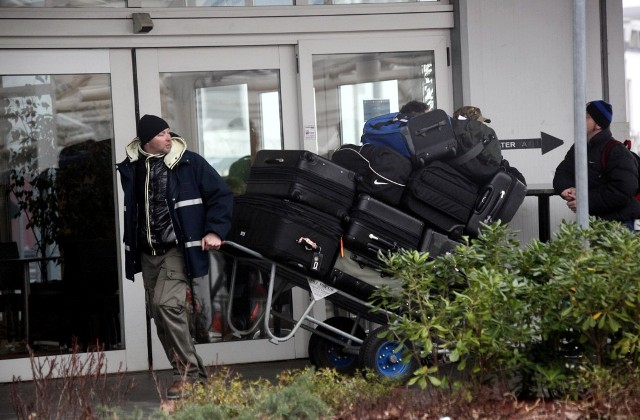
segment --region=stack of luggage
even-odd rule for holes
[[[255,250],[265,256],[314,278],[330,282],[345,274],[335,268],[337,258],[345,253],[363,269],[379,268],[378,252],[395,251],[401,248],[428,252],[433,257],[453,251],[464,235],[477,236],[482,223],[509,222],[526,196],[526,185],[503,159],[495,132],[481,121],[453,119],[440,109],[416,116],[391,114],[366,122],[361,145],[345,144],[334,152],[330,160],[307,151],[262,150],[258,152],[247,183],[247,194],[236,198],[233,227],[229,239]],[[396,128],[394,135],[374,135],[376,130],[388,132]]]
[[[339,251],[345,223],[356,194],[357,175],[329,160],[308,151],[294,150],[261,150],[257,154],[247,182],[246,194],[235,197],[232,229],[228,239],[254,250],[271,259],[316,279],[324,279],[330,274]]]

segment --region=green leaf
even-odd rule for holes
[[[608,316],[607,318],[609,326],[609,329],[610,327],[611,331],[616,332],[619,330],[620,330],[621,326],[614,318],[613,316]]]
[[[442,382],[440,379],[434,376],[428,376],[428,378],[432,385],[437,386],[441,386]]]

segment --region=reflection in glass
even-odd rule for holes
[[[318,144],[326,144],[329,150],[334,150],[342,144],[359,144],[364,122],[370,117],[399,110],[402,105],[412,100],[425,101],[432,109],[436,107],[434,60],[433,51],[415,51],[409,52],[371,53],[355,54],[329,54],[313,56],[313,71],[315,94]]]
[[[169,124],[173,132],[180,134],[187,142],[190,148],[202,154],[222,176],[229,176],[232,165],[239,161],[244,161],[243,166],[238,168],[234,175],[245,181],[251,161],[257,151],[268,145],[272,148],[280,149],[283,143],[280,113],[279,70],[240,70],[242,71],[161,73],[162,114]]]
[[[258,151],[265,148],[281,149],[283,144],[281,118],[279,70],[241,70],[236,71],[161,73],[162,117],[168,121],[172,131],[186,139],[189,148],[201,154],[225,179],[228,185],[235,194],[243,194],[251,165]],[[264,338],[263,319],[269,273],[246,264],[241,264],[237,269],[236,282],[232,283],[232,261],[218,253],[211,253],[210,272],[206,280],[197,282],[191,293],[194,304],[192,308],[194,335],[199,343],[226,340]],[[290,313],[290,290],[277,297],[277,305]],[[272,328],[282,328],[281,324],[272,322]]]
[[[8,330],[0,329],[0,357],[23,353],[28,342],[37,354],[48,351],[57,352],[68,350],[75,340],[81,352],[96,345],[107,350],[121,347],[119,296],[113,179],[111,89],[108,75],[87,74],[83,75],[66,75],[0,76],[0,188],[7,199],[0,201],[0,242],[12,244],[16,251],[11,264],[20,266],[21,287],[17,291],[23,298],[23,304],[12,314],[2,313],[2,322],[11,317],[19,320],[20,334],[8,337]],[[2,282],[10,280],[3,276]]]

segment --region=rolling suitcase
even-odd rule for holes
[[[454,239],[460,238],[463,234],[475,205],[478,192],[478,187],[463,175],[445,163],[436,160],[425,167],[414,172],[405,190],[402,202],[403,208],[420,218],[428,225]]]
[[[350,213],[349,220],[343,238],[345,248],[362,258],[362,265],[379,266],[377,255],[378,251],[395,251],[400,248],[411,249],[417,249],[424,227],[424,223],[416,218],[369,196],[362,194],[358,198]]]
[[[269,196],[244,194],[235,198],[232,226],[227,239],[253,250],[272,260],[316,279],[322,279],[331,272],[340,247],[340,239],[342,232],[341,221],[337,218],[306,205]]]
[[[328,285],[351,295],[357,298],[368,302],[376,289],[377,287],[360,279],[337,268],[334,268],[331,274],[327,278],[325,282]]]
[[[365,281],[356,275],[350,274],[335,267],[332,272],[324,282],[329,286],[339,290],[351,296],[348,296],[338,293],[331,295],[331,303],[352,313],[357,314],[364,319],[381,324],[385,324],[389,323],[389,316],[385,311],[373,310],[369,303],[376,303],[377,299],[374,294],[378,287]]]
[[[428,252],[430,258],[434,258],[453,252],[461,243],[453,240],[441,233],[429,228],[426,228],[420,243],[418,250],[422,252]]]
[[[371,287],[376,288],[384,286],[388,287],[395,292],[399,291],[402,287],[403,281],[386,273],[378,267],[372,267],[368,265],[363,265],[358,256],[347,249],[345,249],[343,253],[337,257],[334,268],[353,277],[366,284],[363,288]],[[331,284],[332,279],[327,279],[326,283],[342,290],[347,291],[335,284]]]
[[[452,127],[450,118],[444,110],[436,109],[431,111],[418,115],[408,120],[407,124],[403,129],[408,146],[412,156],[412,160],[416,168],[422,167],[432,161],[439,160],[447,160],[455,157],[457,152],[458,143]]]
[[[466,227],[466,231],[472,235],[477,235],[481,223],[490,224],[497,220],[500,220],[505,223],[509,222],[525,199],[527,188],[525,184],[518,180],[516,176],[504,171],[500,171],[495,174],[490,182],[481,189]]]
[[[341,166],[358,174],[360,178],[356,188],[358,194],[367,194],[388,204],[395,205],[399,204],[407,181],[412,171],[412,164],[410,160],[391,148],[369,144],[356,145],[352,144],[345,144],[333,153],[331,160]]]
[[[311,152],[302,150],[261,150],[258,151],[247,182],[246,193],[251,194],[263,194],[281,198],[285,198],[308,205],[322,211],[346,220],[349,209],[352,205],[356,194],[357,175],[331,161]]]

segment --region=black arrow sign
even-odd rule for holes
[[[562,145],[564,141],[548,134],[541,131],[541,138],[522,139],[500,140],[502,150],[521,149],[531,149],[540,148],[543,155],[552,150]]]

